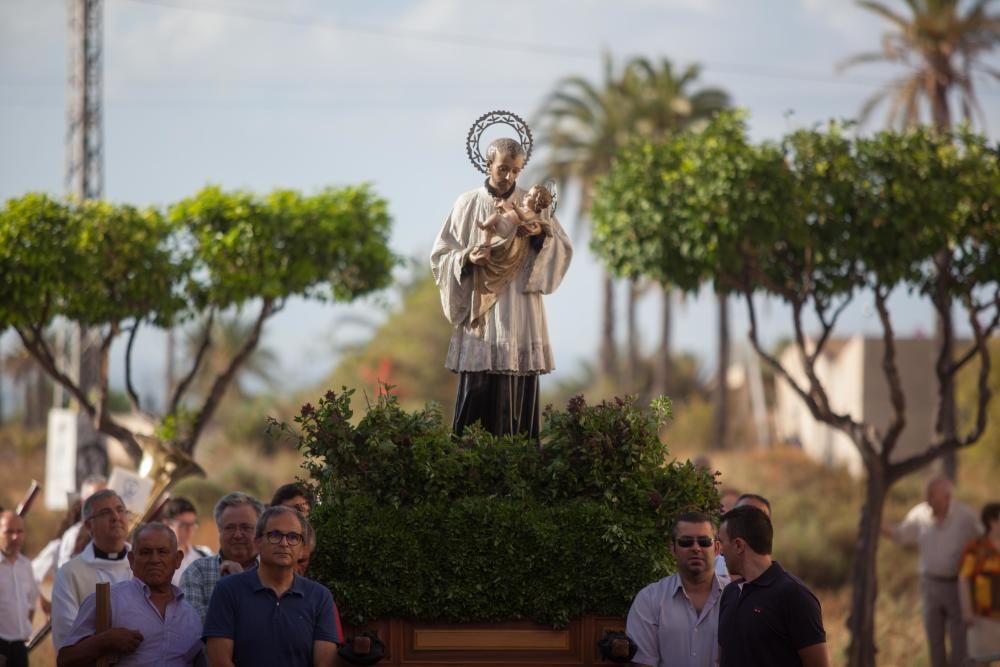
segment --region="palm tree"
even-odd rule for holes
[[[729,95],[721,89],[709,87],[694,91],[689,90],[700,77],[700,66],[693,64],[678,70],[668,58],[662,58],[658,64],[644,58],[634,58],[628,64],[625,77],[626,87],[639,89],[639,106],[636,111],[637,129],[641,135],[653,140],[662,140],[680,131],[697,127],[730,104]],[[662,304],[661,341],[654,364],[654,394],[666,394],[673,388],[669,387],[673,373],[671,356],[672,290],[667,286],[661,292]],[[725,396],[720,395],[717,405],[717,429],[722,434],[715,436],[720,447],[725,439]],[[727,358],[729,346],[728,329],[720,320],[720,365]],[[719,294],[720,314],[725,312],[726,294]],[[726,391],[722,382],[720,392]]]
[[[547,172],[561,185],[574,180],[580,187],[579,221],[585,220],[589,211],[593,188],[597,178],[607,173],[618,151],[632,140],[641,137],[658,140],[701,121],[728,104],[728,96],[720,89],[705,89],[689,94],[687,90],[699,76],[698,66],[689,66],[677,75],[671,62],[665,58],[656,64],[646,58],[635,58],[628,62],[620,75],[616,75],[611,57],[605,54],[603,83],[598,87],[581,77],[569,77],[561,81],[542,106],[539,142],[548,149]],[[614,377],[617,373],[615,342],[614,285],[606,273],[604,280],[600,370],[605,377]],[[664,332],[658,362],[661,394],[669,372],[669,294],[665,294]],[[638,334],[630,329],[628,336],[630,366],[638,356]],[[643,291],[633,284],[629,291],[629,313],[634,312],[634,301]],[[635,317],[628,317],[629,326],[635,328]]]
[[[606,53],[603,60],[604,82],[598,86],[579,76],[563,78],[542,105],[538,143],[547,149],[547,176],[557,181],[561,189],[570,181],[576,182],[581,192],[577,218],[581,224],[586,218],[590,207],[593,189],[597,178],[607,173],[617,152],[633,136],[635,99],[631,98],[632,91],[625,89],[621,77],[616,77],[611,57]],[[600,371],[606,377],[615,377],[617,373],[617,358],[615,344],[614,284],[606,270],[603,278],[602,329],[600,349]]]
[[[981,63],[982,56],[1000,44],[1000,13],[989,13],[988,7],[995,0],[974,0],[963,15],[960,10],[961,0],[905,0],[909,16],[874,0],[861,0],[856,4],[884,18],[893,28],[884,34],[880,50],[856,55],[843,62],[840,67],[845,68],[864,63],[891,63],[903,65],[907,71],[866,101],[861,110],[862,119],[867,118],[881,102],[889,101],[888,125],[914,125],[920,122],[921,100],[929,107],[933,124],[940,131],[950,131],[953,117],[950,105],[951,93],[957,92],[961,104],[962,118],[972,121],[973,111],[983,116],[975,92],[974,74],[978,70],[1000,80],[1000,72]]]

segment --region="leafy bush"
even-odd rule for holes
[[[297,418],[299,447],[323,501],[312,514],[321,547],[313,557],[313,575],[330,587],[347,620],[356,624],[393,615],[464,623],[525,619],[558,626],[583,613],[623,614],[640,587],[669,573],[669,521],[677,511],[718,509],[713,475],[688,463],[667,462],[668,451],[656,433],[670,413],[669,400],[659,399],[645,412],[630,397],[588,406],[580,396],[571,400],[563,413],[548,407],[540,443],[518,436],[496,437],[474,426],[455,438],[434,405],[411,413],[402,409],[393,395],[384,392],[356,425],[352,425],[351,389],[328,393],[314,406],[306,404]]]

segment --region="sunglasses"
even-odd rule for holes
[[[674,540],[678,546],[684,548],[691,548],[696,543],[703,548],[708,548],[714,545],[715,539],[709,536],[700,536],[696,537],[688,536],[683,536]]]

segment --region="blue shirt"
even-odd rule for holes
[[[274,591],[262,584],[257,569],[224,577],[216,584],[208,609],[203,634],[204,638],[220,637],[233,640],[233,662],[241,667],[272,667],[276,665],[313,667],[313,641],[341,642],[341,638],[337,636],[333,597],[326,588],[308,579],[295,575],[291,587],[279,599]]]

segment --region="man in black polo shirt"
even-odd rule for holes
[[[728,584],[721,598],[719,625],[720,667],[829,667],[820,605],[814,594],[797,578],[786,572],[771,557],[773,530],[769,517],[757,507],[746,505],[737,507],[723,515],[718,536],[729,573],[743,577],[743,582]]]
[[[266,509],[257,522],[254,539],[261,558],[257,568],[222,578],[214,588],[203,631],[210,667],[309,667],[334,664],[339,637],[335,620],[335,606],[330,592],[320,584],[297,575],[294,570],[307,529],[304,517],[292,508],[277,506]]]

